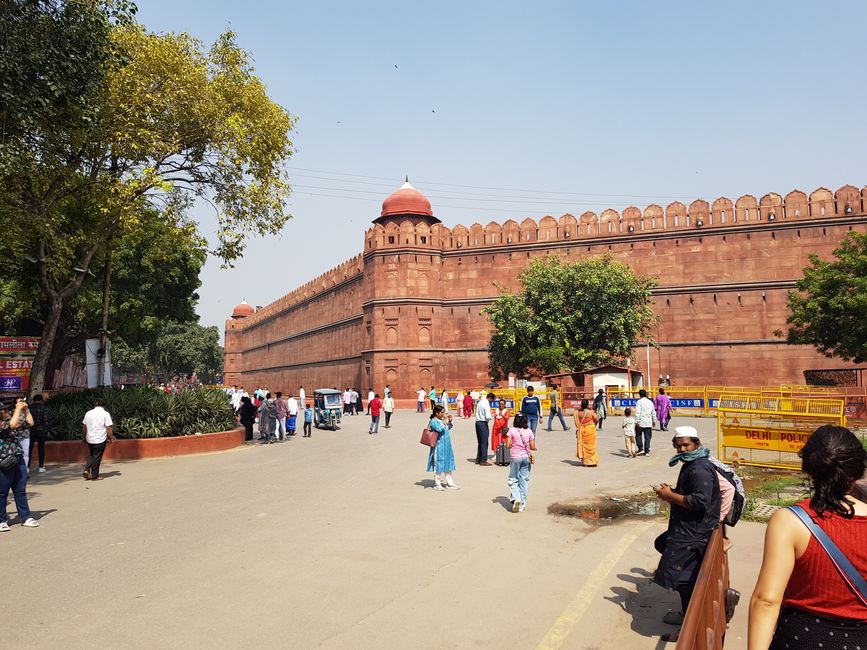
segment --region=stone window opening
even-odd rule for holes
[[[725,210],[722,210],[720,214],[721,219],[721,223],[725,223],[726,215],[726,214]]]
[[[820,208],[820,215],[823,216],[825,215],[825,208],[826,207],[822,206]]]
[[[395,237],[393,236],[389,236],[388,239],[388,243],[390,244],[394,244],[395,242]]]
[[[426,244],[427,242],[427,237],[425,236],[421,236],[421,242],[422,244]]]
[[[750,211],[749,209],[745,209],[745,220],[748,221],[750,217]]]

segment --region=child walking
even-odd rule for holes
[[[311,437],[312,429],[313,414],[313,410],[309,404],[305,404],[304,409],[303,437]]]
[[[637,420],[632,414],[632,409],[627,407],[624,411],[624,419],[622,424],[626,450],[630,458],[635,458],[637,449],[635,436],[636,432],[635,428],[637,424]]]

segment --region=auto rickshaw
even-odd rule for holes
[[[323,388],[314,390],[314,423],[317,429],[324,428],[336,430],[340,424],[343,405],[342,400],[342,394],[338,390]]]

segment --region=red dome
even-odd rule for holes
[[[403,215],[417,215],[433,217],[431,205],[430,201],[421,193],[414,188],[409,182],[405,182],[402,187],[385,199],[382,205],[381,217]]]
[[[243,301],[234,307],[232,314],[232,318],[244,318],[252,315],[255,313],[255,309],[249,304],[245,301]]]

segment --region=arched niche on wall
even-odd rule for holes
[[[646,207],[643,214],[643,227],[645,231],[658,230],[662,230],[664,226],[664,212],[662,207],[657,204],[651,204]]]
[[[754,195],[744,195],[737,199],[735,206],[736,218],[738,223],[753,223],[757,222],[759,218],[758,207],[758,203]]]
[[[785,196],[784,201],[785,218],[789,220],[804,219],[809,217],[809,205],[808,198],[805,192],[798,190],[792,190]]]
[[[727,197],[719,197],[711,204],[711,215],[714,225],[721,226],[735,224],[735,216],[734,205],[731,199]]]
[[[833,195],[827,188],[818,188],[811,193],[809,198],[810,208],[810,213],[811,217],[831,216],[835,215],[835,203]]]

